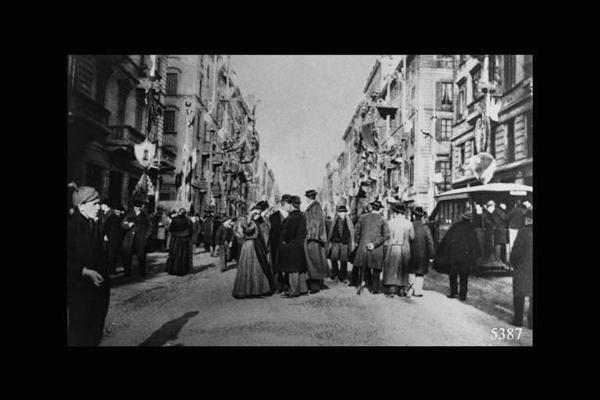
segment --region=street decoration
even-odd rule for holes
[[[156,144],[152,143],[146,139],[141,143],[134,145],[134,153],[137,160],[140,165],[145,169],[151,166],[155,156],[157,147]]]
[[[473,174],[478,180],[484,184],[487,184],[492,178],[496,169],[497,165],[496,161],[493,156],[486,152],[482,152],[475,155],[470,158],[468,165]]]

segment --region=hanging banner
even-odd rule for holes
[[[362,125],[360,132],[362,138],[368,149],[376,150],[378,145],[375,135],[374,123],[370,122]]]
[[[474,131],[475,145],[478,153],[487,151],[489,134],[490,129],[489,118],[484,115],[482,115],[476,122]]]
[[[134,153],[136,158],[140,165],[144,168],[148,168],[153,162],[156,151],[156,144],[153,144],[146,139],[142,143],[134,145]]]
[[[496,160],[489,154],[484,152],[476,155],[470,158],[469,162],[469,166],[476,178],[484,184],[486,184],[491,181],[497,166]]]

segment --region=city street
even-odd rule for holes
[[[532,345],[532,331],[524,327],[519,339],[505,340],[494,339],[491,328],[515,328],[503,320],[488,314],[470,305],[471,299],[463,303],[431,289],[433,281],[427,280],[425,287],[425,296],[421,298],[387,298],[382,295],[372,295],[366,291],[359,297],[354,288],[327,280],[330,289],[319,293],[294,299],[285,299],[277,295],[261,299],[237,300],[231,294],[236,271],[235,266],[221,273],[217,259],[197,250],[194,259],[194,273],[183,277],[169,276],[164,271],[165,253],[149,253],[150,274],[143,282],[135,277],[126,280],[120,277],[114,278],[110,307],[105,326],[105,333],[101,346],[270,346],[274,345],[305,346],[363,346],[367,345],[388,346],[457,346]]]

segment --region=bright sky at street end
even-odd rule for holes
[[[260,153],[274,173],[280,192],[303,196],[306,190],[320,188],[325,171],[325,164],[344,149],[342,136],[359,102],[363,97],[363,89],[370,72],[378,56],[374,55],[231,55],[231,66],[236,73],[233,78],[245,97],[252,93],[259,101],[256,111],[256,127],[261,139]]]

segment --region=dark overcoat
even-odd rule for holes
[[[422,223],[422,221],[414,221],[413,225],[415,236],[411,244],[411,252],[410,267],[409,269],[411,273],[420,274],[424,275],[428,273],[429,259],[433,259],[435,255],[435,249],[432,235],[429,227]]]
[[[214,245],[215,244],[214,237],[214,221],[212,216],[207,216],[205,220],[202,222],[202,226],[201,231],[203,243],[210,245]]]
[[[298,210],[293,210],[283,222],[281,234],[281,242],[278,251],[278,271],[292,273],[297,272],[301,273],[307,271],[305,251],[304,246],[307,232],[305,216]]]
[[[510,254],[510,262],[513,268],[513,292],[514,296],[532,296],[533,288],[533,273],[532,269],[533,247],[533,231],[531,225],[527,225],[519,230]]]
[[[137,254],[145,252],[147,241],[151,234],[151,222],[149,216],[144,211],[140,211],[140,215],[135,215],[134,209],[127,213],[123,219],[122,226],[126,231],[123,245],[125,250],[133,248]],[[128,224],[129,222],[133,222],[135,224],[130,228]]]
[[[307,208],[304,213],[306,218],[307,233],[306,238],[306,244],[307,274],[309,279],[323,279],[329,276],[329,266],[326,255],[325,246],[327,242],[327,232],[324,212],[319,202],[315,200]]]
[[[104,224],[104,235],[108,236],[107,250],[107,254],[108,260],[116,260],[122,253],[123,246],[123,242],[125,231],[122,227],[123,215],[119,216],[113,213],[107,219]]]
[[[476,261],[481,255],[480,249],[475,230],[471,222],[467,220],[461,220],[452,225],[439,244],[436,253],[434,261],[434,268],[439,272],[450,274],[462,274],[471,272],[476,266]]]
[[[269,216],[270,229],[269,234],[269,250],[271,255],[271,259],[274,269],[274,271],[278,271],[277,254],[280,243],[282,230],[283,222],[285,218],[281,212],[278,210]]]
[[[328,227],[328,238],[327,257],[333,260],[339,260],[343,262],[349,261],[350,253],[354,247],[354,226],[350,217],[347,214],[343,222],[337,214],[332,223]],[[338,223],[343,223],[342,233],[341,237],[338,236],[340,232],[335,232],[334,229],[338,229]]]
[[[388,225],[382,215],[376,212],[370,212],[360,216],[357,224],[355,228],[355,239],[358,245],[354,260],[353,266],[371,268],[381,270],[383,266],[384,254],[384,244],[390,237],[390,233]],[[373,243],[375,248],[371,251],[367,249],[367,243]]]
[[[67,223],[67,285],[69,295],[93,296],[98,293],[103,292],[109,284],[110,281],[105,257],[103,254],[103,233],[100,226],[96,222],[91,222],[79,212],[76,207],[74,214],[69,219]],[[96,287],[90,278],[82,275],[84,267],[97,271],[104,279],[100,287]]]

